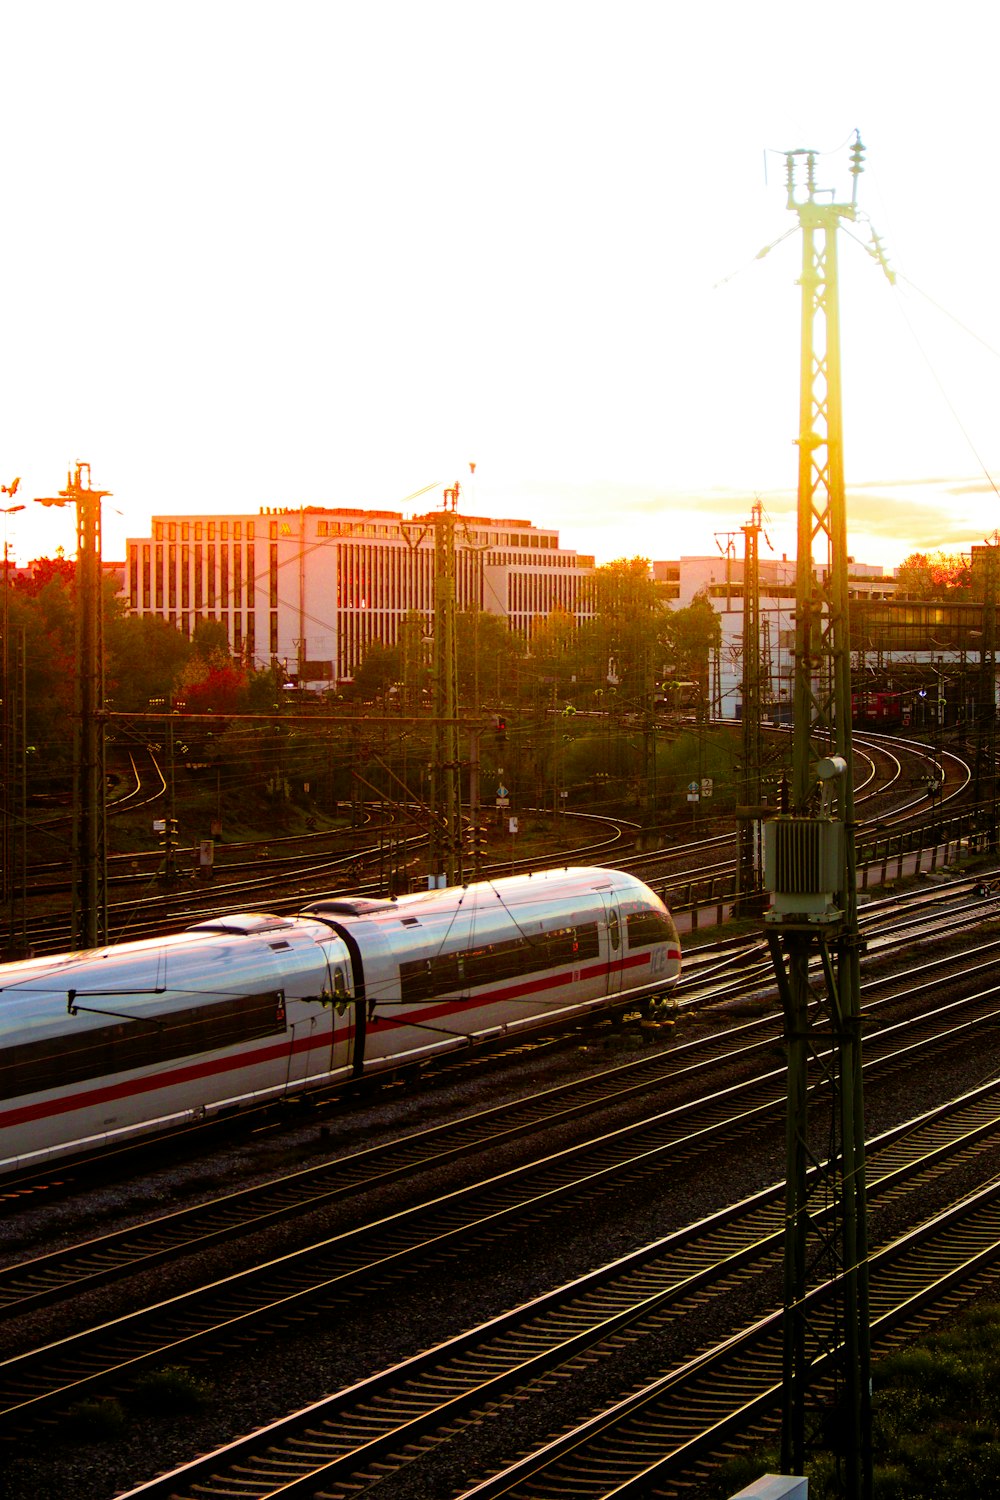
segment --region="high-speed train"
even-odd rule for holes
[[[317,900],[295,917],[256,913],[220,916],[168,937],[0,965],[0,1172],[38,1164],[210,1116],[423,1060],[501,1033],[516,1033],[596,1011],[622,1009],[665,994],[680,973],[680,949],[676,928],[663,902],[629,874],[601,868],[571,868],[382,900],[348,897]]]

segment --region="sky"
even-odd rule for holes
[[[0,11],[3,226],[0,254],[0,484],[21,483],[4,537],[18,563],[76,545],[72,513],[32,503],[58,493],[78,460],[104,491],[104,557],[124,557],[126,537],[148,534],[151,515],[324,505],[426,511],[458,480],[465,513],[530,519],[601,562],[634,555],[660,559],[722,550],[760,500],[772,549],[794,555],[801,235],[785,200],[785,152],[817,150],[819,187],[849,199],[848,151],[857,129],[867,150],[857,220],[839,234],[849,551],[859,560],[893,566],[914,550],[968,551],[1000,525],[1000,308],[996,80],[1000,17],[976,1],[875,0],[863,9],[778,0],[504,0],[172,0],[10,0]],[[865,249],[874,227],[899,278],[893,287]]]

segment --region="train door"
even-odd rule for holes
[[[602,895],[605,911],[605,924],[607,943],[607,993],[611,995],[619,993],[622,984],[623,962],[623,927],[616,893],[612,891]]]
[[[348,1065],[354,1036],[352,983],[347,953],[342,948],[339,953],[327,951],[325,955],[325,973],[321,985],[317,984],[318,973],[314,970],[298,983],[291,983],[287,993],[289,1046],[286,1083],[290,1088],[308,1081],[314,1084],[326,1076]],[[309,1004],[295,1003],[295,989],[307,991],[300,997]]]

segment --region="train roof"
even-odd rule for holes
[[[481,910],[493,906],[501,910],[509,906],[521,906],[534,901],[552,901],[584,894],[641,887],[636,877],[623,872],[602,867],[565,867],[557,869],[472,883],[466,886],[441,888],[414,893],[389,900],[374,900],[360,897],[340,896],[311,901],[302,911],[302,916],[350,923],[351,918],[379,923],[389,921],[414,922],[456,912],[464,907]]]

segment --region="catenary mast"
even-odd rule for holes
[[[817,187],[815,152],[787,154],[788,208],[797,213],[802,234],[800,388],[794,709],[791,787],[780,815],[765,825],[766,881],[773,898],[765,923],[784,1008],[788,1072],[782,1469],[802,1474],[806,1447],[806,1395],[812,1379],[834,1372],[844,1494],[868,1498],[872,1492],[869,1322],[858,922],[857,918],[846,509],[844,484],[837,239],[841,220],[855,220],[864,149],[856,136],[851,153],[852,195],[848,203]],[[829,1116],[819,1122],[820,1099]],[[812,1289],[826,1284],[825,1298]]]

